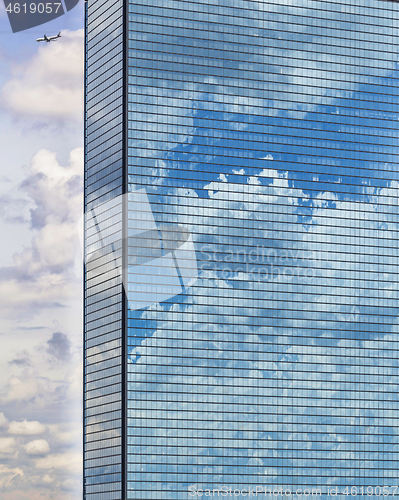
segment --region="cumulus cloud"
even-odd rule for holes
[[[13,454],[16,450],[16,442],[14,438],[10,437],[4,438],[6,437],[1,437],[0,440],[0,454]]]
[[[48,135],[62,133],[63,145],[59,155],[47,149],[28,151],[38,139],[32,141],[31,128],[25,131],[21,148],[24,178],[17,188],[10,183],[7,177],[18,178],[5,171],[0,199],[0,216],[6,224],[19,224],[18,231],[25,231],[22,247],[15,241],[13,264],[0,269],[0,307],[2,319],[2,339],[7,347],[3,351],[0,396],[0,453],[0,482],[1,498],[5,500],[73,500],[81,494],[81,473],[61,468],[37,469],[36,462],[51,452],[60,460],[66,451],[81,456],[79,393],[82,385],[79,328],[71,324],[79,320],[81,288],[81,257],[77,225],[82,209],[83,148],[73,149],[77,127],[81,126],[83,103],[83,32],[68,33],[65,29],[63,36],[64,46],[48,45],[46,50],[38,45],[36,55],[23,66],[15,64],[13,73],[1,90],[0,107],[10,112],[8,117],[25,125],[35,123],[34,135],[39,134],[41,144],[54,144],[58,139]],[[3,233],[4,237],[14,242],[13,235]],[[65,155],[70,150],[69,159],[60,161]],[[49,426],[58,430],[51,433]],[[69,363],[59,363],[63,359]]]
[[[26,64],[15,67],[13,77],[6,82],[2,89],[0,96],[2,106],[19,116],[24,117],[29,116],[56,119],[71,119],[81,122],[83,110],[83,30],[73,31],[63,30],[62,43],[55,43],[50,46],[39,46],[37,54]]]
[[[41,434],[45,432],[47,428],[42,424],[38,421],[31,421],[23,420],[22,422],[12,421],[9,425],[8,434],[28,435],[32,435]]]
[[[70,397],[66,395],[69,384],[69,365],[64,365],[64,373],[58,371],[59,365],[49,361],[42,342],[38,342],[37,347],[32,351],[36,353],[32,368],[23,370],[21,375],[11,377],[3,389],[1,396],[2,406],[7,408],[7,415],[15,413],[26,415],[45,415],[46,420],[53,423],[46,425],[33,418],[9,421],[4,415],[0,413],[0,455],[7,460],[8,467],[17,467],[24,473],[25,479],[14,477],[1,498],[13,500],[12,493],[19,494],[16,498],[29,500],[36,497],[30,494],[32,489],[40,500],[44,499],[71,500],[71,490],[77,494],[81,488],[80,471],[76,473],[77,467],[62,468],[62,463],[69,463],[72,455],[81,458],[80,419],[77,413],[77,420],[70,418],[75,416],[71,409],[76,403],[76,392]],[[43,479],[39,478],[37,468],[44,470],[45,462],[40,462],[36,468],[36,461],[46,456],[51,450],[57,456],[53,468],[48,461],[48,470],[39,473]],[[71,355],[73,369],[78,360]],[[70,488],[61,484],[70,480]],[[60,489],[70,493],[61,495]],[[68,423],[61,423],[64,418]],[[40,371],[36,368],[40,365]]]
[[[65,403],[67,391],[69,386],[68,375],[64,374],[61,380],[57,380],[50,376],[51,372],[47,376],[43,376],[37,369],[33,370],[29,370],[25,369],[21,375],[10,377],[0,393],[0,400],[9,407],[12,404],[23,404],[26,412],[46,409],[47,416],[57,414],[61,405]],[[15,423],[15,430],[17,426]]]
[[[38,384],[35,378],[31,377],[23,377],[11,376],[8,380],[2,399],[5,401],[15,401],[30,400],[38,394]]]
[[[75,220],[81,208],[82,198],[83,152],[82,148],[71,150],[68,164],[64,167],[57,161],[56,153],[42,147],[33,157],[29,167],[25,168],[27,177],[21,184],[21,189],[27,193],[36,206],[31,212],[31,219],[32,227],[39,229],[49,224],[60,223]]]
[[[10,468],[5,465],[1,464],[0,465],[0,488],[4,488],[10,486],[12,483],[14,478],[18,476],[24,476],[24,475],[23,471],[19,468]]]
[[[50,451],[50,449],[49,445],[47,441],[43,439],[38,439],[40,440],[34,440],[29,442],[24,446],[25,452],[29,455],[44,455]]]
[[[69,162],[65,166],[58,163],[55,153],[41,149],[26,168],[26,182],[20,186],[29,200],[31,211],[27,213],[31,223],[33,240],[30,247],[15,255],[14,266],[0,270],[3,279],[0,286],[2,317],[18,321],[11,326],[9,340],[15,342],[16,349],[11,347],[10,359],[4,358],[5,369],[3,385],[0,389],[1,408],[12,422],[7,436],[8,422],[3,413],[0,420],[4,435],[0,435],[0,453],[10,469],[18,468],[25,474],[24,478],[11,472],[2,476],[0,470],[0,482],[8,491],[2,491],[1,497],[5,499],[70,500],[77,497],[81,489],[80,474],[58,468],[55,473],[48,474],[54,481],[40,481],[33,467],[32,458],[40,458],[52,450],[62,456],[66,448],[69,452],[81,449],[81,440],[74,434],[71,441],[53,439],[26,441],[29,436],[44,436],[45,426],[39,422],[44,414],[47,422],[54,424],[61,423],[63,419],[71,420],[79,430],[80,422],[77,407],[81,390],[81,375],[80,356],[75,357],[69,335],[59,333],[60,326],[67,331],[69,323],[64,321],[58,312],[53,318],[48,313],[40,319],[40,312],[46,307],[57,306],[58,311],[72,299],[79,301],[80,291],[79,273],[74,270],[76,258],[80,269],[81,258],[76,223],[80,215],[82,203],[81,192],[82,188],[81,179],[83,168],[82,149],[71,151]],[[60,484],[72,478],[77,478],[75,493]],[[54,248],[58,240],[60,254],[65,246],[69,246],[70,252],[57,257]],[[20,320],[34,314],[39,319],[33,324],[24,322]],[[49,226],[57,230],[53,240],[48,230]],[[23,339],[36,337],[38,342],[25,343]],[[63,355],[71,363],[58,363]],[[80,375],[76,385],[75,364]],[[70,386],[77,388],[68,393]],[[51,334],[46,333],[49,324]],[[35,335],[29,334],[30,330],[34,330]],[[25,350],[19,352],[22,344]],[[66,493],[59,493],[64,488]]]
[[[82,148],[71,150],[68,164],[64,167],[57,161],[55,153],[43,148],[35,154],[26,170],[27,177],[20,186],[32,203],[30,214],[31,226],[36,232],[31,245],[19,253],[14,254],[14,266],[0,269],[0,275],[3,279],[0,285],[0,292],[4,298],[1,305],[5,314],[29,314],[32,310],[45,307],[60,307],[59,301],[71,296],[73,282],[78,287],[78,280],[73,271],[77,259],[80,255],[77,222],[81,214],[82,206],[82,189],[83,155]]]
[[[71,151],[69,163],[66,167],[61,166],[56,159],[56,154],[45,149],[41,149],[33,158],[30,166],[27,170],[28,178],[22,183],[21,187],[35,203],[35,208],[31,210],[31,223],[33,228],[41,230],[39,236],[34,239],[32,248],[15,257],[18,266],[24,269],[26,273],[63,269],[67,266],[72,264],[75,257],[78,238],[76,224],[82,205],[82,183],[83,163],[82,152],[81,148]]]

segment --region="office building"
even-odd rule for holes
[[[248,498],[248,492],[258,488],[258,498],[277,498],[261,492],[282,488],[296,498],[308,497],[304,490],[321,489],[323,500],[333,493],[375,497],[396,492],[398,464],[398,3],[379,0],[296,1],[206,0],[138,0],[133,2],[89,0],[86,19],[86,118],[85,207],[86,215],[85,353],[85,499],[179,500],[204,497]]]

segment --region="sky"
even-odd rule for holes
[[[82,261],[77,225],[82,210],[83,140],[84,7],[82,1],[73,10],[56,20],[20,33],[12,33],[2,2],[0,8],[0,226],[2,234],[0,253],[0,497],[5,500],[72,500],[80,497],[82,490],[82,436],[81,432],[82,358],[82,288],[81,281]],[[52,44],[36,43],[36,38],[57,33],[61,30],[63,38]]]

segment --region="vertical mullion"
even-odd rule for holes
[[[127,293],[125,287],[128,286],[127,246],[128,240],[128,225],[127,221],[128,217],[128,202],[127,198],[128,188],[128,37],[128,17],[129,5],[128,0],[123,0],[123,60],[123,81],[122,85],[123,91],[122,148],[123,152],[122,167],[123,184],[122,191],[123,195],[122,218],[122,324],[122,411],[122,475],[121,479],[122,485],[122,499],[127,500],[127,323]]]

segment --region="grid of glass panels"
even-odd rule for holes
[[[220,497],[231,488],[235,498],[247,498],[250,488],[283,488],[299,499],[306,488],[320,488],[325,499],[333,487],[342,495],[353,487],[374,498],[383,493],[375,488],[396,486],[398,465],[398,129],[398,4],[376,0],[285,2],[229,0],[137,0],[129,2],[129,190],[146,192],[156,226],[166,228],[179,225],[189,231],[195,244],[198,272],[196,282],[176,293],[159,278],[159,264],[129,270],[129,290],[138,290],[143,284],[163,290],[165,286],[173,296],[140,310],[128,311],[128,498],[174,500],[207,496]],[[187,252],[187,268],[192,267],[191,254]]]
[[[122,0],[110,3],[104,0],[94,0],[86,4],[86,73],[85,176],[85,213],[91,215],[87,218],[85,230],[85,378],[84,383],[85,411],[84,418],[85,432],[84,455],[84,499],[117,500],[122,498],[122,385],[122,302],[123,298],[120,271],[122,264],[122,234],[121,219],[122,203],[106,203],[122,193],[122,160],[123,46],[123,13]]]

